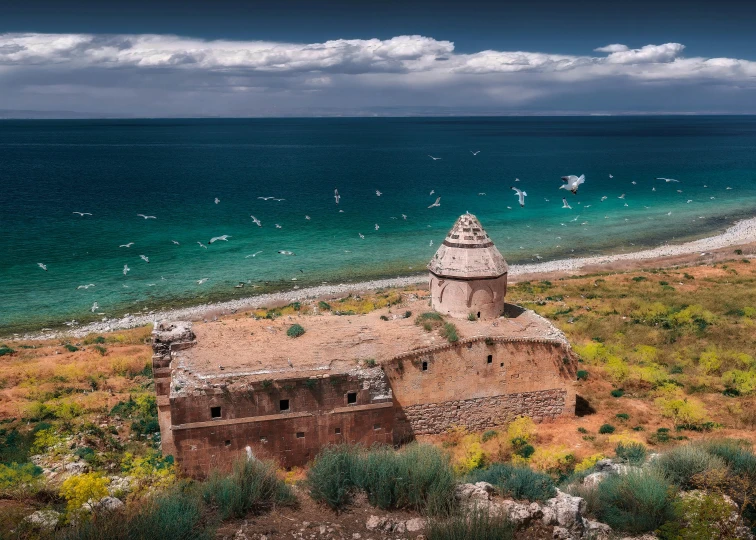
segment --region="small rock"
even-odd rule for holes
[[[552,538],[555,540],[574,540],[574,537],[570,531],[562,527],[557,526],[553,528]]]
[[[49,510],[42,510],[36,511],[24,519],[28,523],[43,530],[49,530],[54,529],[57,525],[61,516],[59,512],[47,509]]]
[[[368,519],[366,523],[366,528],[369,530],[376,530],[383,527],[385,523],[385,519],[378,517],[380,516],[371,515]],[[324,527],[321,525],[321,534],[325,533]]]
[[[64,467],[66,471],[75,474],[80,474],[85,473],[89,471],[89,465],[82,461],[75,461],[77,462],[67,463]]]
[[[609,476],[609,472],[605,472],[595,472],[588,475],[584,478],[582,483],[584,487],[594,488],[605,479]]]
[[[595,521],[588,520],[584,518],[583,522],[584,524],[585,536],[592,540],[610,540],[612,537],[612,530],[610,526],[606,524]]]
[[[417,532],[424,529],[426,525],[426,521],[424,519],[417,517],[419,518],[413,518],[405,522],[405,527],[407,532]]]

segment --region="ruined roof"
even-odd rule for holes
[[[507,273],[508,269],[507,263],[476,217],[471,214],[467,213],[460,216],[431,260],[427,267],[436,276],[467,279],[482,278],[495,278]]]
[[[416,316],[428,310],[427,299],[423,298],[390,308],[383,308],[364,315],[335,315],[329,312],[318,315],[306,315],[256,320],[248,316],[238,316],[205,323],[193,323],[192,330],[196,336],[196,345],[176,352],[173,364],[174,378],[186,385],[212,385],[222,383],[225,378],[241,378],[248,381],[291,379],[325,376],[351,372],[361,360],[374,359],[378,364],[410,352],[449,344],[437,331],[428,332],[415,323]],[[488,321],[456,321],[460,340],[478,336],[529,339],[555,339],[565,341],[564,335],[547,321],[530,311],[508,305],[510,316]],[[307,332],[298,338],[289,338],[285,332],[294,322],[302,325]],[[412,317],[403,318],[406,311],[412,311]]]

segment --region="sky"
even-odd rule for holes
[[[565,0],[500,1],[286,0],[261,2],[254,0],[186,0],[182,2],[9,0],[0,4],[0,116],[52,117],[87,116],[123,117],[452,115],[459,114],[756,114],[756,1],[597,1],[569,2]]]

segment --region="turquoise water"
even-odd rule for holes
[[[0,250],[0,334],[102,317],[89,311],[95,301],[107,316],[171,306],[202,303],[292,287],[406,275],[421,271],[456,218],[466,210],[476,214],[509,262],[528,262],[539,256],[546,260],[581,254],[628,250],[719,230],[736,219],[753,216],[756,205],[756,117],[597,117],[593,118],[485,118],[0,121]],[[564,174],[586,174],[577,196],[558,189]],[[520,209],[511,185],[527,191],[526,207]],[[561,209],[561,197],[566,195],[573,209]],[[226,234],[232,237],[209,245],[210,238]],[[679,178],[680,183],[659,182],[655,177]],[[337,207],[332,194],[336,187],[342,198]],[[275,196],[286,201],[262,201],[260,196]],[[440,195],[441,207],[426,208]],[[277,250],[292,250],[296,256],[281,256]],[[249,215],[258,217],[264,226],[256,227]],[[250,284],[241,290],[233,287],[241,280]],[[138,213],[157,216],[146,221]],[[74,211],[93,213],[80,218]]]

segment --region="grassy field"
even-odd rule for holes
[[[507,298],[548,318],[568,336],[580,358],[578,416],[537,425],[525,419],[478,434],[456,429],[443,435],[421,438],[442,451],[455,478],[486,478],[513,496],[536,499],[548,496],[556,483],[589,470],[600,458],[642,446],[644,453],[667,451],[686,442],[724,437],[754,442],[756,422],[756,264],[739,258],[722,264],[519,283],[511,286]],[[186,495],[184,512],[194,507],[196,520],[191,527],[203,526],[248,510],[232,500],[248,490],[244,474],[238,471],[236,481],[215,478],[212,485],[187,488],[175,473],[171,457],[161,456],[150,362],[149,327],[65,341],[0,343],[0,538],[10,536],[21,519],[37,509],[54,508],[69,522],[79,514],[82,502],[109,494],[126,502],[128,509],[145,508],[152,512],[169,512],[145,495],[177,489]],[[327,308],[340,313],[364,313],[383,306],[400,304],[403,295],[427,296],[427,291],[394,290],[330,301]],[[351,483],[367,491],[370,499],[391,501],[384,505],[396,505],[397,494],[384,494],[361,476]],[[293,310],[307,314],[317,302],[254,312],[254,316],[275,318]],[[402,459],[382,455],[376,458],[386,470],[402,470]],[[265,501],[287,500],[275,483],[268,483]],[[287,475],[288,481],[308,476],[303,472]]]

